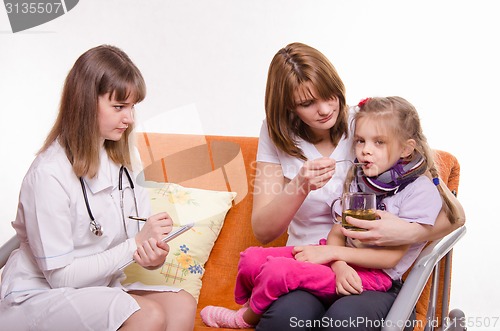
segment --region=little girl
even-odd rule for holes
[[[241,253],[235,292],[235,301],[245,306],[236,311],[221,307],[207,306],[199,313],[207,326],[231,328],[247,328],[255,326],[259,321],[261,316],[278,297],[294,290],[305,290],[315,295],[326,304],[330,304],[341,295],[358,294],[364,291],[386,291],[394,285],[401,286],[401,278],[415,260],[424,246],[424,242],[408,246],[384,248],[367,246],[356,240],[344,237],[340,230],[341,226],[337,221],[328,235],[326,242],[319,245],[271,248],[251,247]],[[405,99],[397,97],[363,99],[358,105],[354,118],[354,152],[361,167],[355,166],[346,180],[344,191],[358,191],[375,193],[377,197],[377,208],[386,210],[409,222],[433,225],[442,206],[453,223],[458,216],[456,211],[440,185],[437,170],[433,161],[432,152],[423,134],[416,109]],[[426,175],[427,171],[433,177],[432,182]],[[335,209],[337,219],[340,213]]]

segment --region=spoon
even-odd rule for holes
[[[366,162],[355,162],[351,160],[346,159],[344,160],[340,160],[336,161],[336,163],[347,162],[348,162],[355,166],[360,166],[365,165],[368,163]]]

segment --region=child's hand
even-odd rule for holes
[[[296,260],[300,261],[313,263],[320,264],[325,264],[329,263],[333,260],[332,253],[334,246],[322,245],[314,246],[295,246],[292,251]]]
[[[336,276],[336,290],[337,294],[342,295],[360,294],[363,292],[363,288],[361,279],[355,269],[354,269],[343,261],[337,261],[332,264],[332,269]]]
[[[161,266],[165,261],[170,249],[168,244],[162,241],[157,242],[155,239],[151,238],[150,239],[142,243],[142,245],[137,247],[137,249],[134,255],[134,260],[140,265],[145,268],[150,269],[155,269]]]

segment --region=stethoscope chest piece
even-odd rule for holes
[[[93,220],[91,220],[90,225],[90,231],[95,235],[99,237],[103,235],[103,230],[102,226]]]
[[[124,171],[127,178],[131,189],[133,193],[133,197],[136,214],[137,216],[138,214],[137,204],[134,189],[134,185],[131,177],[127,169],[122,165],[119,172],[119,183],[118,188],[120,192],[120,204],[122,216],[122,220],[125,233],[128,238],[127,230],[125,222],[125,217],[123,207],[123,196],[122,175]],[[91,220],[89,228],[91,232],[95,235],[99,237],[103,235],[103,229],[101,225],[96,221],[92,213],[88,199],[84,181],[82,177],[79,177],[79,182],[80,180],[83,195],[88,214]],[[139,231],[139,223],[137,223],[138,229]]]

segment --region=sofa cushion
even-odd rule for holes
[[[147,270],[134,263],[125,269],[126,278],[124,284],[138,281],[150,285],[166,285],[180,287],[189,292],[198,300],[199,294],[202,284],[202,277],[205,271],[204,267],[209,255],[223,225],[227,212],[231,207],[236,193],[189,188],[170,183],[160,183],[149,189],[152,209],[153,214],[164,211],[170,215],[175,225],[181,225],[193,222],[194,226],[187,232],[169,242],[170,252],[163,266],[155,270]]]

